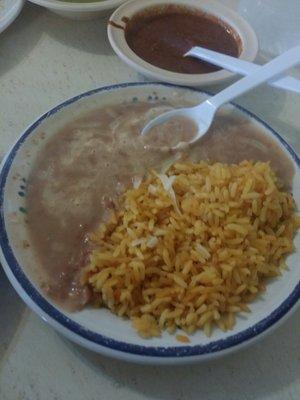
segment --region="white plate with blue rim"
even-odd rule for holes
[[[24,5],[24,0],[0,0],[0,33],[6,29],[17,17],[20,13]]]
[[[11,283],[24,302],[48,324],[71,340],[93,351],[115,358],[147,364],[172,364],[187,363],[215,358],[237,350],[262,338],[280,324],[295,310],[300,298],[300,270],[298,264],[300,249],[300,233],[295,236],[295,252],[290,255],[287,260],[288,269],[280,279],[274,279],[267,286],[266,292],[251,304],[251,313],[244,318],[238,318],[234,329],[225,333],[215,329],[213,335],[208,338],[200,331],[191,336],[190,344],[179,343],[174,336],[166,332],[159,338],[144,340],[136,334],[129,321],[117,317],[105,309],[95,309],[89,308],[73,313],[66,312],[43,293],[29,272],[30,266],[36,259],[30,246],[24,246],[24,241],[30,241],[26,220],[26,183],[35,159],[49,138],[57,132],[60,127],[73,120],[74,116],[106,105],[129,101],[153,101],[153,99],[179,99],[185,101],[199,101],[208,97],[207,93],[191,89],[156,83],[130,83],[95,89],[70,99],[50,110],[39,118],[26,129],[6,156],[2,163],[0,173],[0,257],[2,265]],[[228,105],[228,111],[256,125],[263,133],[274,140],[294,165],[294,172],[292,190],[298,209],[300,204],[300,160],[291,147],[284,141],[280,135],[255,116],[243,109],[234,105]]]

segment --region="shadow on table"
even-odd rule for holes
[[[45,20],[44,28],[47,34],[51,37],[65,45],[74,48],[83,52],[101,55],[112,55],[114,54],[108,40],[106,31],[107,27],[106,18],[100,18],[96,20],[73,20],[61,17],[48,11]],[[77,62],[75,58],[73,62]]]
[[[113,52],[108,42],[106,31],[106,23],[104,19],[100,19],[91,21],[76,21],[63,18],[38,6],[27,3],[19,16],[10,27],[1,34],[0,49],[0,76],[10,69],[18,65],[25,59],[29,57],[32,50],[45,34],[68,47],[74,48],[87,53],[107,55],[112,55]],[[73,61],[76,62],[76,57]]]
[[[30,6],[25,6],[18,18],[1,34],[0,47],[0,76],[4,74],[8,70],[18,65],[24,58],[28,57],[31,51],[40,39],[42,32],[36,29],[37,21],[42,9],[29,5]]]
[[[0,264],[0,365],[5,352],[14,336],[15,332],[16,332],[22,318],[22,316],[26,306],[25,305],[18,296],[6,277],[2,269],[2,267]]]
[[[241,397],[256,400],[267,397],[273,397],[271,393],[280,393],[285,387],[292,386],[294,381],[299,381],[300,343],[299,329],[300,323],[300,311],[297,311],[282,328],[277,329],[275,333],[264,338],[261,342],[235,354],[227,356],[221,359],[189,366],[153,367],[130,364],[113,360],[94,354],[75,345],[70,345],[77,354],[93,369],[98,373],[106,375],[115,387],[129,387],[136,392],[153,399],[172,400],[196,399],[217,400],[221,399],[240,400]]]

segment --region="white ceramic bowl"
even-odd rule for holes
[[[105,0],[87,3],[78,3],[66,2],[58,0],[29,0],[31,2],[46,8],[55,13],[61,16],[77,20],[82,20],[93,19],[97,18],[101,16],[108,16],[110,12],[121,4],[127,0]]]
[[[253,342],[282,322],[295,307],[300,297],[300,272],[299,265],[300,243],[300,231],[295,239],[296,251],[287,258],[288,269],[280,279],[274,279],[267,287],[266,293],[251,304],[252,312],[245,317],[238,317],[236,325],[232,331],[224,333],[216,329],[209,339],[200,331],[191,336],[191,343],[187,345],[178,342],[174,336],[164,332],[162,337],[144,341],[137,335],[130,322],[115,316],[105,309],[88,309],[74,313],[66,313],[44,296],[28,273],[28,269],[36,263],[31,247],[24,247],[24,241],[30,241],[26,226],[26,187],[27,179],[35,159],[47,140],[63,126],[83,113],[108,104],[118,104],[122,101],[142,100],[149,101],[150,97],[195,101],[199,101],[209,97],[204,92],[162,84],[138,83],[119,85],[101,88],[82,94],[59,105],[43,115],[27,128],[3,161],[0,172],[0,259],[7,276],[18,293],[31,309],[37,313],[41,318],[67,337],[77,343],[89,349],[109,356],[136,362],[158,364],[175,364],[203,360],[223,355]],[[228,104],[225,110],[241,117],[260,127],[265,134],[271,136],[293,162],[296,170],[293,185],[293,193],[299,208],[300,203],[300,160],[290,147],[285,143],[281,137],[265,124],[243,109]]]
[[[24,0],[0,0],[0,33],[6,29],[17,17],[20,13],[24,5]]]
[[[131,18],[135,14],[149,7],[165,4],[171,4],[189,6],[215,16],[230,25],[239,34],[242,44],[242,51],[239,58],[249,61],[253,61],[257,55],[258,47],[258,41],[255,33],[249,24],[238,14],[214,0],[132,0],[120,6],[111,16],[110,20],[119,25],[124,26],[123,17]],[[145,61],[135,54],[128,45],[125,38],[124,30],[115,27],[109,24],[108,27],[108,36],[112,47],[121,60],[140,73],[152,79],[175,84],[194,87],[201,87],[213,84],[217,84],[234,76],[234,74],[224,70],[203,74],[185,74],[168,71],[155,66]]]

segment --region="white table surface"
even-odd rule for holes
[[[186,367],[144,367],[111,360],[91,353],[67,341],[46,325],[24,305],[15,293],[0,268],[0,400],[102,400],[118,399],[131,400],[140,399],[183,400],[187,399],[220,400],[250,400],[254,399],[283,400],[300,400],[300,309],[295,313],[284,325],[259,343],[245,350],[215,361]],[[113,53],[107,41],[105,21],[75,22],[60,18],[39,7],[28,4],[13,25],[0,35],[0,156],[1,158],[26,126],[43,112],[66,98],[95,87],[123,81],[139,81],[144,79],[120,62]],[[235,8],[251,22],[257,31],[262,48],[258,59],[264,60],[298,43],[300,38],[300,0],[226,0],[222,1]],[[262,87],[241,98],[239,102],[264,119],[282,134],[300,154],[300,96],[266,87]],[[299,77],[299,69],[293,73]]]

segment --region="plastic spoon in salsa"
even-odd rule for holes
[[[180,147],[184,144],[193,143],[200,139],[207,132],[211,125],[217,110],[224,104],[249,91],[259,85],[265,82],[300,63],[300,45],[289,50],[262,66],[258,68],[251,74],[241,79],[235,83],[199,105],[189,108],[176,109],[165,113],[155,118],[145,125],[141,133],[143,135],[149,134],[154,127],[161,128],[157,126],[163,124],[174,118],[181,118],[191,120],[195,125],[195,133],[187,140],[182,140],[178,143],[169,147],[175,149]]]
[[[198,46],[191,48],[183,57],[194,57],[200,59],[232,72],[234,72],[244,76],[251,74],[255,71],[260,68],[260,65],[221,53],[208,49]],[[272,86],[290,91],[297,93],[300,93],[300,80],[295,78],[291,76],[281,76],[267,83]]]

